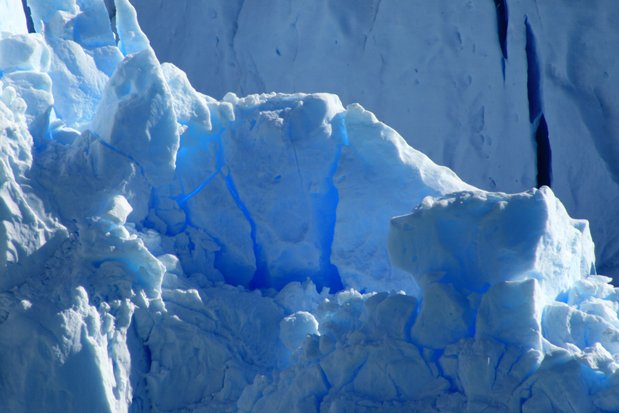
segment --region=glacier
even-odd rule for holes
[[[138,23],[138,15],[128,0],[26,0],[0,0],[0,410],[8,412],[405,412],[610,412],[619,410],[619,292],[608,277],[596,273],[596,257],[588,221],[573,218],[548,186],[512,194],[485,191],[463,181],[450,169],[437,165],[359,103],[344,106],[336,95],[325,93],[224,94],[219,100],[196,91],[183,71],[169,63],[160,63]]]
[[[618,145],[619,93],[616,80],[619,75],[619,65],[612,52],[619,39],[615,23],[619,18],[619,4],[614,0],[593,0],[585,3],[561,0],[407,1],[359,0],[318,0],[307,3],[290,0],[277,0],[267,3],[257,0],[131,0],[145,31],[161,59],[179,65],[199,91],[219,98],[230,91],[241,95],[266,92],[326,91],[337,94],[345,104],[358,102],[401,133],[408,143],[440,164],[448,166],[467,182],[489,191],[520,192],[549,182],[572,216],[588,219],[595,239],[598,268],[613,277],[619,276],[619,215],[613,206],[619,202]]]

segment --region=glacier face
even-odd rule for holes
[[[526,0],[403,2],[372,0],[315,1],[310,4],[280,0],[268,4],[253,0],[132,0],[138,10],[141,22],[161,60],[173,62],[186,72],[198,90],[219,98],[230,90],[240,94],[268,92],[327,91],[339,95],[345,103],[359,102],[401,133],[407,142],[439,163],[449,166],[466,181],[486,190],[516,192],[550,181],[571,215],[589,220],[597,247],[598,266],[607,274],[619,275],[618,213],[610,206],[619,203],[619,182],[617,177],[618,127],[617,79],[619,68],[611,50],[619,40],[614,24],[619,17],[619,7],[615,0],[595,0],[586,4],[579,2]]]
[[[606,276],[593,275],[595,259],[587,222],[573,219],[548,187],[512,195],[478,190],[410,146],[399,135],[358,104],[345,106],[332,94],[268,94],[239,97],[231,93],[217,100],[197,92],[179,68],[158,62],[128,0],[115,0],[113,29],[109,21],[110,4],[99,0],[28,1],[36,33],[26,34],[20,17],[5,26],[18,28],[0,36],[0,314],[0,411],[39,411],[95,412],[266,411],[527,411],[618,411],[619,297]],[[0,3],[1,16],[20,15],[21,4]]]

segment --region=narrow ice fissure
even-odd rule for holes
[[[346,117],[346,112],[342,112],[338,114],[333,118],[333,125],[336,127],[336,131],[340,134],[341,144],[347,147],[350,143],[346,122],[345,115]]]
[[[543,114],[541,114],[535,135],[535,139],[537,151],[537,187],[546,186],[550,187],[552,183],[552,153],[547,123]]]
[[[320,406],[321,406],[324,399],[329,393],[329,392],[332,387],[332,385],[328,379],[328,378],[323,368],[318,363],[318,368],[320,372],[321,378],[327,390],[323,393],[321,393],[317,394],[316,401],[316,405],[317,411],[321,411]]]
[[[540,77],[540,70],[537,53],[536,39],[528,20],[525,20],[526,38],[526,43],[525,47],[527,63],[527,93],[529,109],[529,119],[532,124],[536,122],[542,113],[542,109]]]
[[[235,203],[250,226],[250,234],[255,261],[256,270],[249,284],[249,289],[261,289],[269,286],[269,277],[267,265],[262,249],[257,240],[257,231],[256,224],[249,210],[241,198],[236,188],[236,186],[230,174],[229,173],[223,175],[227,188]]]
[[[151,370],[152,366],[152,354],[148,344],[148,339],[141,338],[137,327],[135,315],[132,315],[132,319],[126,334],[127,345],[131,360],[129,378],[132,390],[130,411],[134,413],[151,411],[152,408],[150,400],[153,398],[149,395],[148,381],[147,376]]]
[[[313,201],[315,206],[316,220],[318,231],[320,254],[320,275],[315,281],[317,288],[327,287],[333,293],[343,290],[344,288],[338,269],[331,261],[332,247],[335,231],[337,209],[339,202],[339,193],[337,188],[334,183],[334,178],[338,168],[341,157],[342,149],[343,144],[339,143],[336,147],[336,152],[334,158],[324,182],[326,189],[324,193],[314,197]]]
[[[498,38],[504,60],[508,59],[507,46],[507,38],[508,20],[509,16],[508,13],[507,0],[494,0],[495,5],[496,9],[497,23]]]
[[[177,201],[179,204],[185,204],[189,200],[195,196],[209,183],[221,172],[221,166],[209,176],[193,190],[189,193],[181,196]]]
[[[221,128],[214,136],[202,135],[204,142],[215,142],[217,145],[215,160],[216,169],[192,190],[187,194],[183,189],[181,193],[173,198],[176,202],[181,210],[185,213],[185,223],[187,226],[191,225],[191,212],[187,203],[198,194],[210,183],[219,176],[223,178],[226,188],[234,203],[250,226],[250,235],[255,261],[256,270],[250,283],[249,288],[254,289],[258,289],[269,286],[269,281],[268,270],[262,248],[258,243],[257,238],[257,230],[256,223],[247,207],[241,198],[232,177],[226,164],[222,138],[225,128]],[[224,244],[218,240],[210,234],[217,245],[223,250]]]
[[[345,111],[334,117],[332,121],[333,131],[332,139],[339,139],[333,160],[330,165],[327,175],[324,181],[326,189],[324,193],[317,196],[313,199],[315,210],[317,227],[319,231],[320,263],[320,275],[315,281],[318,288],[327,287],[333,293],[343,290],[344,286],[338,268],[331,261],[332,249],[335,236],[335,232],[338,204],[339,206],[339,192],[335,182],[335,177],[338,171],[342,155],[343,147],[349,144],[349,140],[345,120]]]
[[[411,344],[415,345],[412,335],[412,329],[417,318],[419,314],[420,308],[420,301],[419,301],[409,317],[406,322],[404,326],[403,336],[405,341]]]
[[[29,33],[33,33],[37,32],[35,30],[30,8],[27,3],[27,0],[22,0],[22,4],[26,21],[28,32]]]
[[[144,169],[137,160],[130,155],[124,152],[97,136],[95,136],[95,140],[101,144],[104,147],[119,155],[124,157],[137,166],[142,176],[150,183],[147,178],[145,174]]]
[[[550,143],[548,126],[543,111],[540,65],[537,50],[536,39],[531,26],[527,19],[525,19],[526,40],[527,78],[527,94],[529,106],[529,117],[536,153],[536,167],[537,171],[536,178],[538,188],[542,186],[551,186],[552,182],[552,152]]]
[[[116,21],[116,8],[115,1],[113,0],[105,0],[104,3],[106,8],[108,12],[108,16],[110,21],[111,28],[114,35],[115,41],[116,39],[116,44],[118,44],[119,38],[117,30]]]
[[[215,159],[216,167],[215,171],[206,178],[197,186],[187,194],[185,192],[183,183],[181,179],[179,179],[181,188],[181,193],[173,198],[181,209],[185,214],[185,224],[190,226],[191,214],[187,204],[188,201],[194,197],[201,191],[220,174],[223,167],[223,144],[221,141],[221,137],[225,129],[221,129],[213,138],[209,138],[207,134],[201,137],[206,141],[213,141],[217,143],[216,157]],[[182,148],[181,147],[177,153],[177,160],[179,160],[178,153],[181,153]]]
[[[370,22],[369,28],[366,34],[364,39],[363,50],[367,49],[366,48],[367,41],[369,34],[373,32],[379,13],[382,4],[382,0],[377,0],[376,4],[374,5],[374,9],[371,24]]]
[[[505,357],[506,353],[507,350],[503,350],[494,363],[492,370],[492,383],[490,387],[493,388],[496,386],[497,382],[498,374],[498,370],[501,365],[502,362]],[[504,340],[499,340],[500,343],[505,345],[505,349],[509,348],[507,344],[502,341]]]
[[[242,214],[250,227],[250,235],[255,261],[256,270],[249,285],[249,289],[258,289],[269,286],[269,277],[267,265],[262,248],[257,241],[257,230],[256,223],[247,207],[241,198],[228,168],[224,168],[226,164],[222,138],[225,129],[221,129],[214,138],[218,143],[216,159],[217,170],[193,191],[189,195],[194,196],[218,175],[223,177],[226,187],[235,204]]]
[[[242,11],[245,4],[245,0],[240,0],[240,2],[238,5],[238,9],[233,12],[235,16],[231,19],[232,25],[230,39],[229,44],[232,54],[232,61],[238,64],[239,60],[239,54],[236,48],[237,36],[239,28],[239,19]],[[258,72],[254,66],[252,72],[257,74]],[[243,92],[243,88],[241,87],[239,92]],[[263,83],[262,86],[261,90],[265,89]]]

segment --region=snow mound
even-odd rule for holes
[[[126,412],[173,411],[521,411],[619,411],[617,360],[619,353],[619,296],[606,277],[593,275],[593,245],[585,222],[572,220],[549,189],[513,195],[481,192],[406,144],[402,137],[359,105],[344,106],[331,94],[271,94],[215,99],[196,92],[180,70],[169,64],[161,65],[138,26],[128,1],[116,1],[116,40],[103,1],[92,0],[28,1],[37,34],[1,34],[0,42],[0,196],[0,411]]]

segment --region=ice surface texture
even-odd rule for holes
[[[608,274],[619,275],[619,214],[613,206],[619,204],[619,121],[619,66],[613,50],[619,42],[619,33],[614,22],[619,20],[619,3],[615,0],[572,2],[557,0],[434,1],[316,0],[309,3],[290,0],[273,0],[267,4],[260,0],[131,0],[138,10],[140,20],[160,59],[174,63],[184,70],[199,91],[219,98],[230,90],[242,95],[263,92],[327,91],[338,95],[345,104],[359,102],[404,136],[408,143],[436,162],[450,167],[464,180],[480,188],[494,191],[523,192],[552,174],[552,187],[573,217],[589,219],[597,248],[598,266]]]
[[[374,411],[618,411],[619,296],[606,277],[594,275],[593,246],[586,221],[572,220],[549,188],[512,195],[479,191],[405,143],[402,137],[356,103],[345,108],[334,94],[227,95],[220,101],[196,92],[180,69],[158,61],[126,0],[116,1],[113,29],[103,0],[28,1],[36,33],[25,34],[20,21],[5,23],[17,32],[0,34],[0,411],[126,412],[235,411],[249,412]],[[0,3],[0,16],[19,15],[13,3]]]

